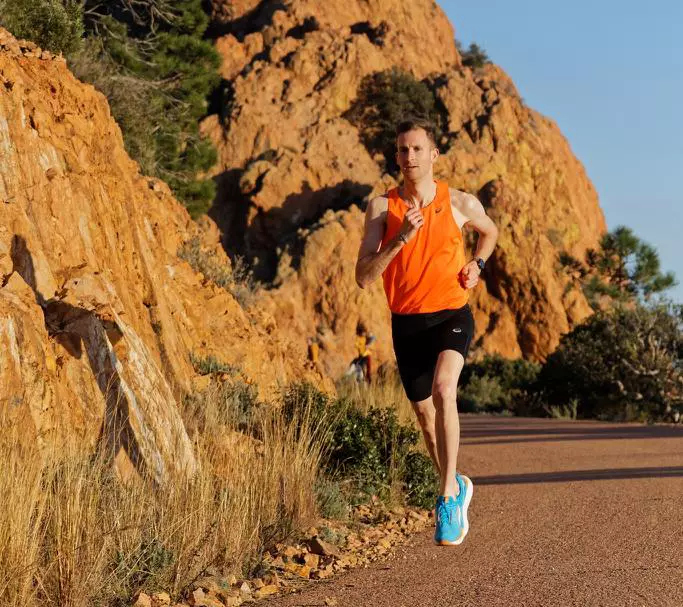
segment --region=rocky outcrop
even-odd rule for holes
[[[258,379],[262,397],[272,396],[291,379],[304,377],[305,347],[274,331],[275,321],[262,310],[245,311],[230,293],[205,279],[176,255],[182,244],[198,233],[195,225],[164,183],[143,177],[124,151],[121,134],[102,95],[73,78],[63,60],[42,52],[30,43],[19,43],[0,29],[0,414],[5,424],[17,424],[24,441],[45,447],[60,444],[67,437],[105,449],[124,466],[131,464],[161,481],[175,470],[192,471],[196,463],[177,407],[183,394],[192,390],[196,375],[189,356],[213,356],[240,369],[247,378]]]
[[[219,148],[220,160],[215,172],[220,194],[213,213],[223,231],[224,244],[250,253],[277,270],[269,309],[282,329],[300,337],[318,335],[323,345],[322,358],[327,372],[338,373],[352,355],[352,334],[359,317],[369,323],[377,335],[380,357],[391,358],[388,316],[380,284],[363,293],[354,285],[353,266],[362,229],[361,209],[368,199],[394,183],[382,170],[381,158],[373,157],[362,143],[359,130],[346,119],[365,76],[397,66],[428,82],[438,100],[447,128],[446,151],[439,161],[436,176],[479,197],[501,228],[500,244],[486,271],[485,282],[473,295],[477,328],[476,346],[482,351],[542,359],[558,345],[559,337],[591,312],[583,296],[567,288],[565,278],[557,266],[557,254],[562,248],[577,255],[595,243],[606,227],[595,190],[555,123],[527,107],[506,74],[493,64],[474,71],[461,65],[450,24],[436,4],[427,0],[414,2],[349,0],[322,3],[300,0],[230,3],[214,0],[214,13],[221,25],[216,30],[228,101],[222,113],[208,117],[201,127]]]
[[[419,78],[457,66],[459,59],[453,43],[453,30],[444,15],[432,2],[426,12],[424,4],[357,0],[349,2],[337,0],[322,4],[310,1],[245,3],[214,3],[216,13],[232,19],[224,26],[228,33],[216,41],[223,58],[222,72],[230,95],[222,115],[213,115],[203,123],[203,131],[211,136],[220,152],[218,171],[219,198],[230,203],[217,205],[215,213],[226,234],[226,244],[234,246],[246,236],[247,242],[262,250],[277,247],[288,233],[330,208],[349,207],[349,201],[365,199],[381,179],[380,167],[361,144],[359,134],[342,116],[350,107],[363,76],[398,64],[411,65]],[[430,32],[430,43],[421,47],[413,42],[425,31]]]

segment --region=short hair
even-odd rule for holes
[[[407,116],[396,126],[396,137],[403,133],[413,130],[419,129],[423,129],[434,147],[437,147],[436,138],[436,128],[433,122],[426,118],[415,116]]]

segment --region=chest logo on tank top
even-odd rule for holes
[[[442,207],[441,206],[437,206],[435,210],[435,214],[438,214],[442,209]]]

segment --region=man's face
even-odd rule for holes
[[[397,139],[397,148],[396,159],[401,171],[406,179],[413,181],[417,181],[423,177],[430,174],[434,162],[438,156],[438,149],[433,145],[423,128],[419,128],[400,134]]]

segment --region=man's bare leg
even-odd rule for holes
[[[436,413],[435,424],[438,460],[440,464],[440,474],[441,478],[440,495],[455,497],[458,491],[455,477],[460,434],[459,421],[457,407],[457,388],[459,377],[464,365],[464,358],[460,353],[453,350],[445,350],[438,357],[432,391],[432,397]]]
[[[422,431],[427,449],[438,473],[440,475],[439,459],[437,449],[437,441],[435,425],[436,412],[432,398],[431,396],[426,399],[421,401],[411,401],[412,406]]]

